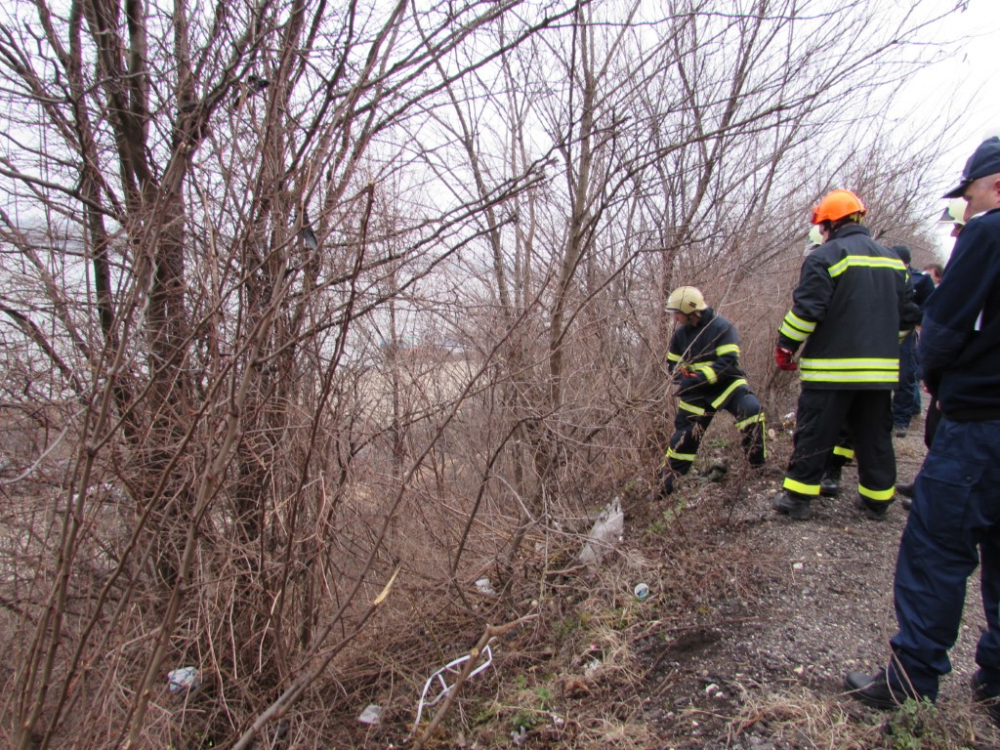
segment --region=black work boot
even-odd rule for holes
[[[888,508],[892,501],[877,502],[869,500],[863,497],[859,496],[856,502],[857,508],[862,511],[869,520],[878,521],[884,520],[887,516]]]
[[[660,501],[673,492],[674,488],[674,484],[675,474],[670,471],[665,471],[660,473],[657,487],[647,496],[647,501],[651,502]]]
[[[871,707],[881,709],[892,709],[903,704],[909,698],[919,699],[919,696],[913,695],[900,688],[890,685],[884,669],[873,675],[854,671],[847,672],[845,676],[845,685],[851,697]]]
[[[902,484],[897,484],[895,489],[897,493],[903,496],[908,498],[912,498],[914,494],[914,483],[904,483]]]
[[[808,520],[811,516],[810,500],[793,496],[786,491],[775,497],[772,506],[778,513],[785,515],[794,520]]]
[[[991,720],[996,726],[1000,727],[1000,694],[994,693],[990,691],[983,673],[981,669],[975,672],[971,679],[971,688],[974,701],[984,707]]]
[[[820,482],[820,494],[825,497],[837,497],[840,493],[840,484],[842,467],[839,466],[835,467],[830,467],[825,470]]]

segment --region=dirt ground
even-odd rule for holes
[[[908,513],[896,502],[883,522],[870,521],[854,508],[856,473],[851,465],[845,469],[840,498],[819,500],[809,521],[792,521],[775,513],[769,506],[780,485],[780,475],[744,481],[731,476],[716,484],[694,478],[687,482],[691,508],[685,512],[686,534],[701,555],[718,555],[729,559],[727,579],[713,567],[705,580],[703,619],[636,642],[637,655],[647,667],[642,717],[654,727],[657,748],[733,748],[868,747],[857,725],[876,727],[868,736],[874,746],[1000,748],[1000,735],[984,715],[970,709],[969,686],[976,640],[984,623],[976,576],[970,580],[963,627],[952,657],[954,672],[943,681],[936,715],[965,739],[919,744],[884,744],[884,714],[866,709],[843,695],[843,676],[846,670],[872,671],[884,664],[895,625],[892,597],[892,583],[897,547]],[[905,438],[895,438],[899,482],[911,481],[924,455],[921,420]],[[773,441],[775,465],[779,467],[791,446],[785,433]],[[649,525],[646,507],[630,518],[634,531]],[[836,731],[854,725],[853,731]]]

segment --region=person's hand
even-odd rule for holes
[[[680,368],[679,372],[680,378],[676,381],[677,385],[678,391],[682,393],[691,390],[705,381],[701,374],[692,371],[685,368]]]
[[[794,352],[777,344],[775,352],[775,360],[778,368],[785,371],[794,371],[798,369],[798,365],[792,359]]]

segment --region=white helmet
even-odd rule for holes
[[[964,215],[967,205],[965,198],[956,198],[951,200],[943,211],[939,219],[939,223],[944,224],[956,224],[963,227],[965,223]]]

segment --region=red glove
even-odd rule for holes
[[[785,371],[794,371],[798,369],[798,366],[792,359],[794,352],[777,344],[775,352],[775,360],[778,368]]]

